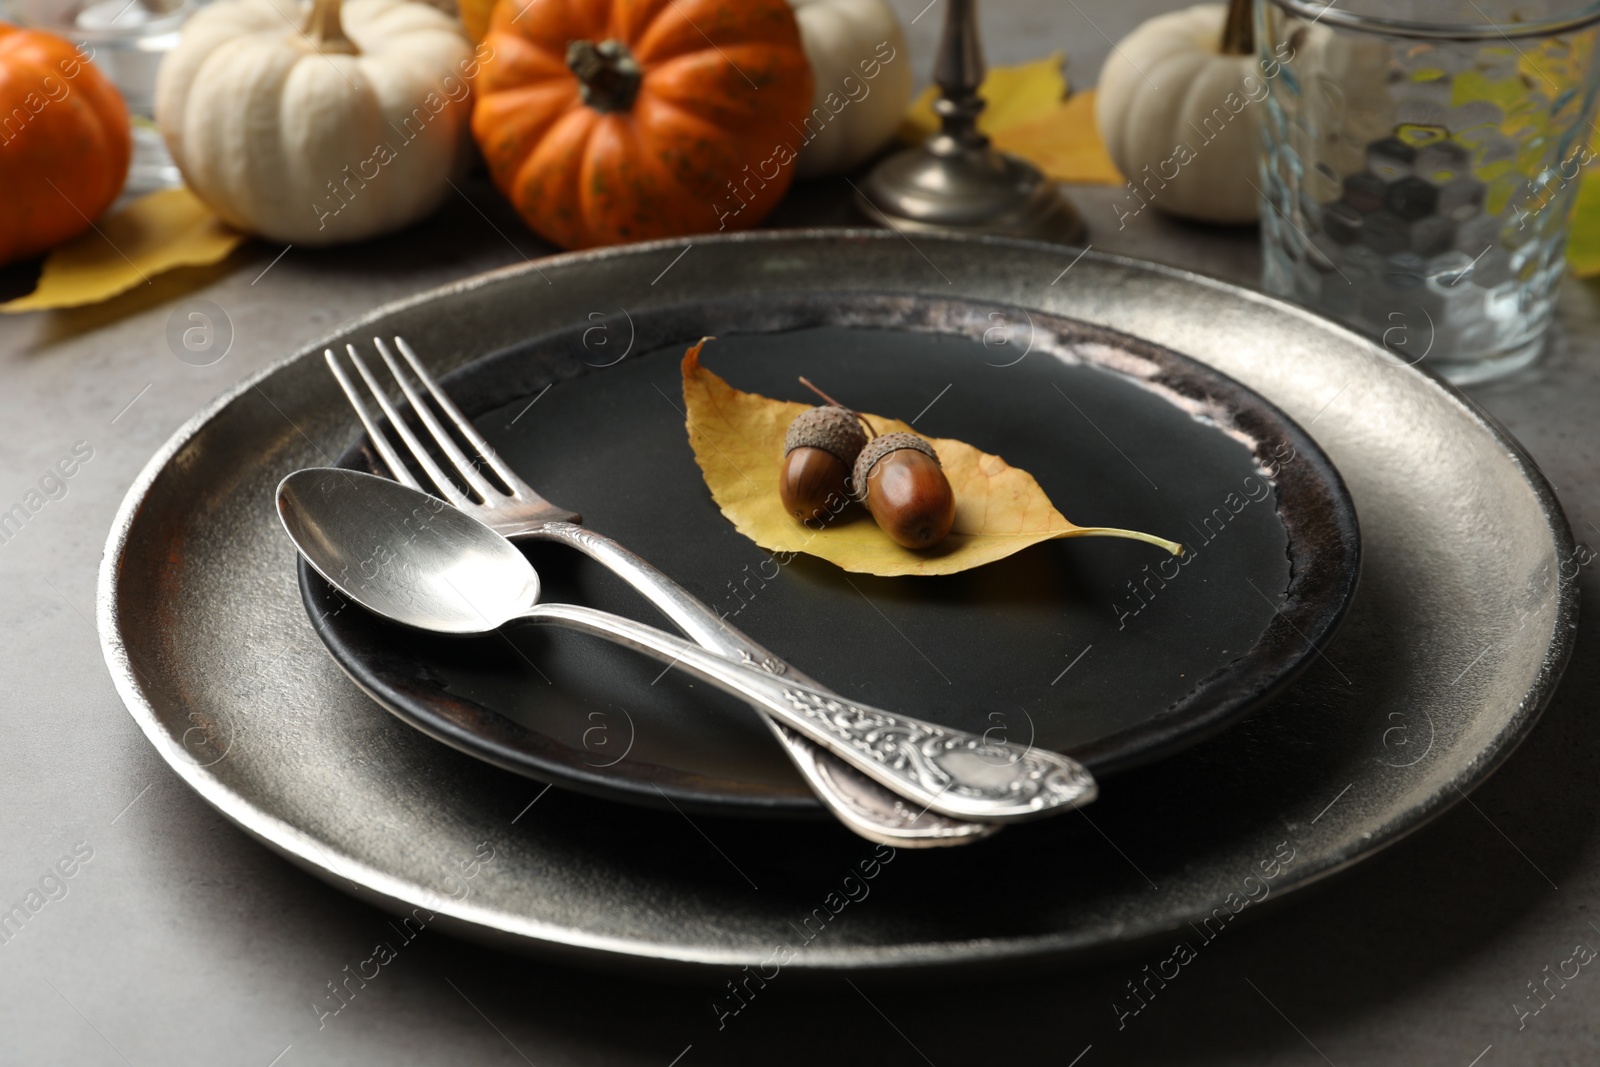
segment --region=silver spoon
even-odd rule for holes
[[[872,708],[742,664],[645,624],[581,605],[541,603],[538,573],[513,544],[480,522],[435,497],[384,478],[331,468],[310,468],[292,473],[278,486],[278,512],[288,534],[313,567],[344,594],[368,610],[404,624],[441,633],[486,633],[515,620],[561,626],[596,635],[663,661],[760,707],[766,714],[800,732],[909,801],[953,817],[992,822],[1012,821],[1090,802],[1098,792],[1092,776],[1077,762],[1052,752],[1003,743]]]

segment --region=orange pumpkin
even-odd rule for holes
[[[116,88],[64,38],[0,23],[0,205],[0,263],[32,257],[81,232],[117,198],[128,172],[132,152],[130,121],[126,107]]]
[[[492,51],[478,80],[472,128],[496,183],[534,230],[561,247],[574,248],[753,226],[770,212],[792,181],[796,149],[806,136],[800,125],[810,110],[812,79],[794,16],[786,0],[500,0],[494,11],[486,43]]]
[[[474,43],[480,43],[488,31],[490,19],[494,5],[494,0],[457,0],[457,11],[469,38]]]

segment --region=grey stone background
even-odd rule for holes
[[[239,833],[173,776],[122,708],[103,666],[91,617],[98,560],[115,508],[147,458],[196,410],[233,383],[379,303],[546,251],[480,179],[428,221],[403,234],[353,249],[312,252],[251,243],[218,267],[167,274],[102,307],[0,319],[0,507],[10,507],[81,440],[94,456],[0,553],[0,904],[19,902],[75,846],[93,856],[0,952],[0,1064],[250,1065],[383,1064],[589,1064],[824,1063],[1274,1064],[1585,1065],[1600,1062],[1600,971],[1587,967],[1521,1028],[1512,1005],[1581,941],[1600,945],[1600,856],[1596,835],[1600,626],[1586,619],[1565,682],[1535,734],[1484,788],[1416,836],[1230,937],[1119,1033],[1110,1005],[1143,960],[1127,959],[1023,981],[990,975],[918,990],[872,983],[776,986],[724,1033],[713,1031],[705,992],[574,971],[426,934],[321,1031],[310,1004],[347,963],[366,958],[387,917],[290,866]],[[1600,303],[1594,286],[1568,281],[1550,354],[1533,370],[1470,394],[1526,444],[1560,494],[1579,539],[1599,545]],[[991,62],[1016,62],[1062,49],[1075,84],[1090,85],[1110,43],[1170,1],[986,0],[982,23]],[[1118,232],[1108,190],[1074,190],[1097,248],[1143,256],[1253,285],[1259,263],[1254,234],[1172,223],[1147,212]],[[226,358],[201,368],[173,358],[165,339],[169,321],[199,299],[224,308],[234,333]],[[800,191],[777,222],[850,221],[838,181]],[[915,63],[928,69],[942,10],[937,4],[909,27]],[[30,271],[0,270],[0,297],[27,291]],[[908,23],[927,0],[895,0]],[[1579,579],[1587,599],[1597,592],[1592,568]]]

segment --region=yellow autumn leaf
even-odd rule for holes
[[[1476,102],[1487,102],[1506,112],[1517,110],[1519,104],[1527,98],[1528,89],[1522,78],[1516,75],[1500,79],[1492,79],[1481,69],[1471,68],[1454,75],[1450,83],[1451,96],[1450,107],[1457,108]]]
[[[1135,531],[1076,526],[1059,513],[1030,474],[968,444],[952,439],[930,439],[958,502],[951,535],[933,549],[913,551],[893,542],[858,504],[848,505],[828,524],[803,525],[790,516],[780,500],[778,486],[785,434],[793,418],[808,407],[804,404],[780,401],[736,389],[698,362],[704,340],[689,349],[682,362],[686,424],[692,449],[714,501],[739,532],[770,552],[802,552],[825,559],[848,571],[884,576],[952,574],[993,562],[1044,540],[1083,536],[1116,536],[1143,540],[1180,555],[1182,545]],[[907,423],[877,415],[863,414],[876,433],[913,432]]]
[[[1566,251],[1566,260],[1573,273],[1580,278],[1600,276],[1600,170],[1586,169],[1582,174],[1571,215],[1569,235]]]
[[[1124,180],[1107,153],[1094,118],[1094,92],[1090,90],[1071,94],[1061,71],[1062,55],[1057,53],[1045,59],[1012,67],[991,68],[978,91],[987,104],[978,121],[978,129],[989,136],[997,148],[1031,162],[1052,180],[1085,184],[1121,185]],[[912,104],[900,129],[901,138],[913,142],[924,140],[938,128],[939,120],[932,106],[938,95],[937,87],[930,87]]]
[[[978,90],[986,105],[978,120],[978,130],[991,136],[1007,127],[1043,118],[1066,97],[1068,86],[1061,71],[1064,55],[1058,52],[1044,59],[1015,66],[989,68]],[[932,107],[939,94],[937,86],[929,86],[910,106],[900,133],[903,139],[913,141],[924,140],[938,129],[940,122]]]
[[[1094,118],[1095,91],[1089,90],[1075,94],[1040,118],[1008,127],[993,135],[993,143],[999,149],[1028,160],[1052,180],[1085,184],[1123,185],[1124,179],[1106,150]]]
[[[186,188],[157,191],[100,220],[96,226],[53,250],[46,260],[36,289],[32,293],[0,305],[0,312],[13,313],[96,304],[146,282],[153,276],[177,267],[210,265],[221,261],[247,237],[225,225]]]

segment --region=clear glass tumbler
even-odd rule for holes
[[[1579,170],[1590,160],[1599,65],[1600,3],[1569,0],[1341,0],[1256,0],[1256,49],[1271,86],[1262,122],[1264,287],[1370,335],[1408,363],[1423,362],[1459,384],[1500,377],[1536,360],[1551,321]]]

